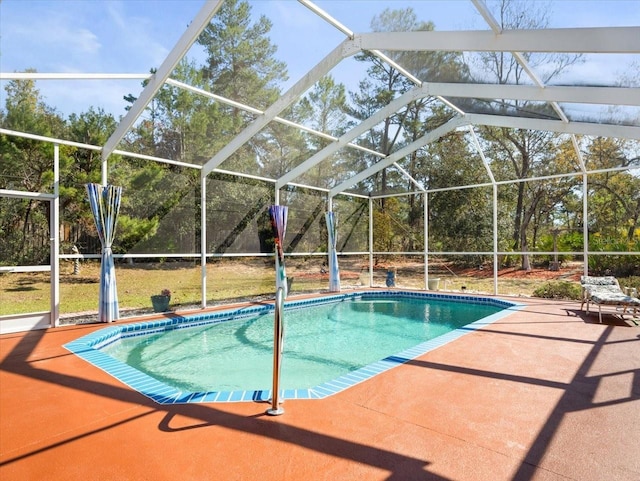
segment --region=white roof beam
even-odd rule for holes
[[[350,39],[354,38],[354,32],[332,17],[323,10],[318,7],[309,0],[297,0],[301,3],[346,35]],[[371,53],[397,70],[417,86],[422,86],[423,82],[412,74],[407,70],[382,52],[378,50],[371,50],[370,53]],[[465,112],[443,97],[436,97],[442,102],[450,108],[462,115],[466,114]]]
[[[40,135],[32,134],[24,132],[16,131],[8,129],[0,128],[0,134],[41,141],[45,142],[49,142],[53,143],[87,149],[91,150],[100,151],[102,147],[88,144],[71,141],[63,140],[58,138],[54,138]]]
[[[573,53],[618,53],[627,54],[640,52],[640,27],[594,27],[589,28],[536,29],[524,30],[509,30],[496,34],[492,31],[422,31],[400,32],[383,32],[356,34],[354,40],[360,44],[362,50],[409,51],[479,51]]]
[[[223,0],[209,0],[203,6],[189,25],[174,47],[151,78],[141,93],[105,144],[102,151],[102,159],[105,161],[135,122],[172,72],[177,64],[183,57],[209,22],[221,5]]]
[[[480,144],[479,140],[472,125],[468,125],[468,131],[470,132],[475,147],[480,156],[486,171],[490,179],[492,184],[496,184],[496,180],[494,176],[489,163]]]
[[[534,130],[599,137],[622,138],[636,140],[640,140],[640,127],[609,124],[604,124],[580,122],[575,122],[567,123],[557,120],[551,120],[479,114],[467,114],[466,118],[472,125],[479,125]]]
[[[356,53],[360,49],[350,40],[345,40],[309,71],[261,115],[248,126],[238,135],[227,144],[215,155],[204,164],[201,176],[205,176],[236,152],[236,151],[304,93],[309,88],[317,81],[325,75],[343,59]]]
[[[152,76],[150,73],[143,74],[129,73],[53,73],[31,72],[0,72],[0,80],[145,80]]]
[[[420,87],[416,87],[397,98],[343,135],[335,141],[319,151],[311,157],[278,179],[276,183],[276,188],[280,188],[295,179],[314,166],[334,153],[360,135],[369,130],[389,116],[396,112],[404,106],[417,99],[425,96],[424,88]]]
[[[415,186],[419,189],[424,192],[426,191],[425,187],[420,183],[403,168],[396,162],[395,161],[392,165],[407,179]]]
[[[349,29],[322,9],[316,5],[312,2],[307,0],[299,0],[297,1],[308,8],[316,14],[346,35],[349,39],[353,39],[354,32]]]
[[[502,28],[487,6],[484,0],[470,0],[474,5],[483,18],[492,30],[496,33],[500,33],[502,30]]]
[[[0,189],[0,197],[19,198],[44,199],[48,200],[52,200],[57,197],[53,194],[34,192],[18,191],[14,190]]]
[[[583,158],[577,138],[575,134],[571,134],[571,139],[574,151],[575,151],[580,169],[582,173],[586,173],[586,165]]]
[[[469,98],[528,100],[544,102],[559,102],[592,104],[640,106],[640,88],[614,87],[593,87],[581,86],[577,87],[553,86],[542,87],[526,85],[482,84],[438,83],[429,83],[424,86],[430,96],[448,96]]]
[[[245,104],[224,97],[205,90],[201,88],[192,86],[183,82],[168,78],[166,81],[167,84],[189,91],[227,105],[258,115],[263,115],[263,111]]]
[[[309,0],[297,0],[301,3],[346,35],[350,39],[354,38],[354,32],[332,17],[323,10],[318,7]],[[370,53],[371,53],[398,71],[411,81],[417,86],[422,86],[423,82],[403,67],[379,50],[371,50]],[[466,113],[461,109],[443,97],[437,96],[438,99],[450,108],[454,110],[462,116]]]
[[[212,93],[200,88],[192,86],[176,80],[169,78],[166,83],[212,99],[221,103],[258,115],[264,114],[264,111],[258,109],[227,98]],[[273,120],[277,122],[309,133],[313,135],[333,141],[337,140],[336,137],[325,133],[288,120],[280,117],[275,117]],[[370,153],[383,158],[385,155],[355,144],[347,144],[347,146]]]
[[[513,51],[515,52],[511,52],[511,53],[532,81],[539,87],[543,87],[544,83],[530,65],[522,53]]]
[[[70,141],[16,131],[0,128],[0,134],[25,138],[62,145],[97,151],[101,151],[103,147],[94,145]],[[147,160],[186,167],[200,169],[201,166],[173,160],[152,156],[124,151],[115,149],[112,153],[119,155]]]
[[[533,82],[539,87],[544,87],[544,83],[538,76],[522,53],[513,51],[511,53],[517,62]],[[472,1],[481,14],[489,24],[494,33],[499,34],[503,31],[502,30],[497,21],[488,9],[484,0],[472,0]],[[558,115],[564,122],[569,122],[568,118],[557,102],[550,102],[551,106]]]
[[[465,115],[467,113],[461,109],[451,102],[442,96],[440,95],[436,95],[435,97],[440,101],[456,112],[461,115]]]
[[[350,39],[354,38],[354,32],[335,19],[325,11],[310,1],[308,0],[297,0],[302,4],[343,33]],[[423,82],[391,59],[383,53],[378,50],[372,50],[371,53],[390,65],[408,78],[417,86],[421,86]]]
[[[640,88],[618,87],[564,86],[547,86],[541,87],[525,85],[514,85],[443,83],[434,82],[424,84],[426,94],[437,97],[451,108],[458,109],[441,96],[449,96],[469,98],[506,99],[595,104],[640,106]],[[104,73],[54,73],[32,72],[0,72],[0,80],[144,80],[150,78],[152,74]],[[171,78],[167,78],[166,83],[208,97],[225,104],[259,115],[264,114],[262,110],[229,99]],[[331,140],[333,136],[312,130],[276,116],[275,121],[291,125]]]
[[[391,154],[387,157],[368,168],[364,170],[330,190],[329,196],[333,197],[352,186],[391,165],[400,159],[408,155],[427,144],[434,141],[461,126],[470,123],[463,117],[455,117],[446,123],[406,146]]]
[[[541,88],[546,88],[544,84],[529,64],[523,55],[519,52],[511,52],[514,57],[534,83],[536,85]],[[562,121],[569,122],[568,118],[562,109],[557,102],[553,101],[549,103],[558,115]]]
[[[417,86],[422,86],[423,82],[397,63],[380,51],[378,50],[373,50],[369,53],[371,53],[386,63],[399,72],[407,78]]]

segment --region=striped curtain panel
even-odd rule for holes
[[[288,291],[285,266],[284,251],[283,244],[286,232],[286,228],[288,207],[277,205],[273,205],[269,207],[269,211],[275,244],[276,254],[276,291],[279,287],[283,287],[284,291],[284,297],[287,297]]]
[[[328,243],[329,283],[329,292],[340,292],[341,288],[340,283],[340,278],[337,253],[337,234],[336,230],[337,220],[335,213],[331,211],[325,213],[326,222],[328,233]]]
[[[101,271],[100,278],[99,295],[98,318],[99,322],[110,322],[119,319],[119,310],[114,262],[111,248],[114,238],[122,191],[122,187],[118,187],[110,185],[104,186],[92,183],[86,185],[90,205],[94,218],[99,238],[102,245]]]

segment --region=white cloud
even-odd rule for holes
[[[106,8],[109,19],[112,20],[119,29],[122,30],[126,28],[125,14],[123,10],[124,7],[121,1],[113,1],[111,2],[107,2],[104,4]]]
[[[616,86],[626,77],[626,73],[631,72],[633,68],[634,61],[638,62],[638,56],[629,54],[588,54],[584,56],[584,62],[573,66],[565,71],[560,78],[554,83],[572,85]],[[628,77],[627,83],[637,87],[638,81],[632,82],[633,77]]]
[[[3,49],[2,53],[7,62],[15,61],[22,64],[17,69],[32,67],[42,71],[55,71],[55,60],[78,57],[85,61],[91,57],[97,57],[102,49],[102,45],[97,35],[88,28],[81,25],[70,12],[52,11],[42,15],[34,15],[24,22],[7,22],[3,27]]]
[[[86,28],[73,29],[73,27],[65,29],[55,29],[52,37],[49,37],[50,40],[61,45],[69,49],[80,53],[93,54],[97,53],[101,49],[101,44],[97,36]]]
[[[159,33],[160,29],[155,26],[150,16],[139,14],[134,8],[137,2],[118,2],[106,2],[107,14],[114,27],[112,48],[122,56],[130,56],[130,61],[138,61],[144,65],[144,72],[153,67],[158,67],[170,50],[163,43],[164,37]],[[156,13],[147,8],[144,12]]]
[[[105,0],[97,1],[75,0],[0,0],[1,71],[23,70],[31,67],[43,72],[114,72],[147,73],[151,67],[159,67],[202,5],[202,0]],[[291,0],[264,1],[251,0],[253,14],[265,13],[275,25],[269,36],[278,47],[276,57],[287,62],[290,79],[288,86],[300,78],[344,38],[343,34],[320,19],[299,3]],[[638,21],[640,2],[597,2],[593,1],[571,2],[562,0],[552,3],[557,14],[552,17],[561,26],[598,23],[605,26]],[[396,2],[318,0],[317,4],[354,31],[366,31],[372,16]],[[600,57],[583,65],[572,67],[563,78],[566,82],[613,83],[624,74],[634,79],[621,56]],[[466,2],[423,1],[403,0],[396,7],[413,6],[420,20],[434,20],[438,29],[450,29],[451,22],[460,22],[473,16],[473,8]],[[112,88],[101,85],[102,94],[78,88],[75,98],[85,95],[89,106],[105,100]],[[354,84],[361,76],[350,71],[346,61],[333,71],[337,79]],[[138,82],[126,92],[115,92],[114,110],[122,113],[121,98],[124,93],[137,91]],[[64,96],[64,101],[55,104],[66,105],[75,97],[56,87],[56,93]],[[72,83],[65,88],[72,92],[77,88]],[[614,13],[617,20],[609,19]]]

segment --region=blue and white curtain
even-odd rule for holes
[[[286,232],[286,228],[288,207],[277,205],[270,206],[269,211],[275,244],[276,256],[276,291],[279,287],[283,287],[284,291],[284,297],[288,295],[288,290],[285,266],[284,251],[283,245]]]
[[[325,213],[326,222],[328,233],[328,250],[329,278],[329,292],[340,292],[341,289],[340,284],[340,278],[337,253],[337,231],[336,233],[337,219],[335,213],[331,211]]]
[[[102,245],[102,251],[99,295],[98,318],[99,322],[110,322],[119,319],[119,310],[114,262],[111,248],[115,235],[115,231],[122,193],[122,187],[108,185],[104,186],[99,184],[92,183],[86,185],[90,205],[94,218],[99,238]]]

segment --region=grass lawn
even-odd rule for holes
[[[168,262],[151,264],[116,264],[116,275],[120,310],[151,308],[150,296],[161,292],[165,288],[171,291],[171,307],[194,305],[201,305],[201,267],[193,263]],[[231,300],[273,295],[275,278],[274,268],[268,260],[211,262],[207,267],[207,299],[212,303]],[[0,315],[45,311],[50,310],[50,273],[18,273],[0,274]],[[82,264],[79,275],[73,275],[73,264],[65,262],[61,264],[60,283],[60,314],[97,312],[100,269],[99,262],[88,261]],[[293,290],[326,290],[329,282],[323,279],[305,278],[296,278]]]
[[[150,295],[158,294],[165,288],[171,290],[171,309],[200,305],[201,281],[201,267],[195,262],[166,262],[146,264],[138,263],[132,265],[119,263],[115,266],[121,315],[126,316],[128,310],[152,309]],[[275,274],[272,262],[265,258],[248,259],[227,259],[210,262],[207,266],[207,301],[209,305],[230,301],[273,296]],[[49,311],[50,297],[49,272],[0,274],[0,315],[45,311]],[[61,267],[60,284],[61,314],[92,313],[97,311],[100,266],[98,261],[88,261],[82,263],[79,275],[73,275],[73,262],[62,262]],[[321,270],[322,258],[309,259],[293,258],[287,261],[287,274],[294,278],[292,293],[323,291],[328,290],[328,275]],[[485,273],[483,278],[472,274],[450,275],[437,275],[440,279],[439,290],[461,292],[463,285],[469,293],[493,293],[493,279]],[[530,296],[544,279],[534,276],[499,278],[499,294]],[[352,262],[341,262],[342,284],[344,288],[362,287],[368,284],[368,272],[360,260]],[[417,264],[398,269],[396,287],[403,288],[420,289],[424,288],[423,267]],[[386,269],[382,266],[374,270],[374,287],[385,287]]]

